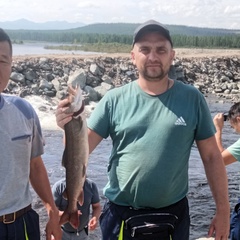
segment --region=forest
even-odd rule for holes
[[[119,46],[119,44],[124,46],[128,45],[130,47],[132,43],[132,35],[137,25],[133,24],[120,24],[115,23],[109,24],[94,24],[74,29],[60,30],[6,30],[13,42],[35,41],[52,42],[66,44],[82,44],[82,48],[85,44],[89,47],[93,44],[104,45],[109,44],[113,45],[114,44]],[[171,34],[174,46],[175,47],[211,48],[240,48],[240,30],[217,29],[205,28],[190,27],[173,25],[169,25],[168,28]]]

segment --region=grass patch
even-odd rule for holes
[[[95,52],[114,53],[129,53],[131,50],[131,45],[126,44],[114,43],[95,43],[91,44],[87,43],[88,44],[78,45],[57,45],[59,46],[47,45],[43,47],[46,49],[53,49],[69,51],[78,51]]]

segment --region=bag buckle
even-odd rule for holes
[[[3,223],[5,224],[9,224],[15,222],[16,218],[16,212],[13,212],[15,213],[4,215],[3,216]],[[13,216],[12,218],[10,217],[10,220],[9,217],[10,216]]]

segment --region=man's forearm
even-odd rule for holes
[[[222,131],[218,130],[217,131],[215,135],[216,140],[218,148],[219,148],[220,152],[223,152],[224,150],[224,148],[222,144]]]
[[[216,204],[217,211],[222,211],[226,213],[224,214],[230,215],[230,208],[228,194],[228,183],[226,169],[223,162],[221,155],[219,155],[219,159],[212,159],[208,161],[204,162],[205,169],[209,184],[210,187]]]

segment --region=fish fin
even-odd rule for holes
[[[65,189],[62,194],[62,196],[66,201],[68,199],[67,194],[67,193],[66,189]]]
[[[84,202],[84,191],[81,191],[81,192],[78,198],[78,202],[80,206],[82,206]]]
[[[77,229],[79,225],[80,221],[79,220],[79,215],[78,211],[76,211],[70,214],[69,222],[72,226],[73,228]]]
[[[67,151],[65,147],[62,158],[62,166],[66,168],[65,165],[66,167],[67,155]]]
[[[60,218],[59,224],[62,225],[68,222],[69,222],[70,218],[70,214],[67,213],[66,210],[65,210]]]
[[[80,221],[79,220],[79,216],[82,215],[81,211],[79,210],[77,210],[72,213],[68,213],[67,210],[65,210],[60,218],[59,224],[62,225],[68,222],[72,225],[73,228],[77,229],[79,225]]]

